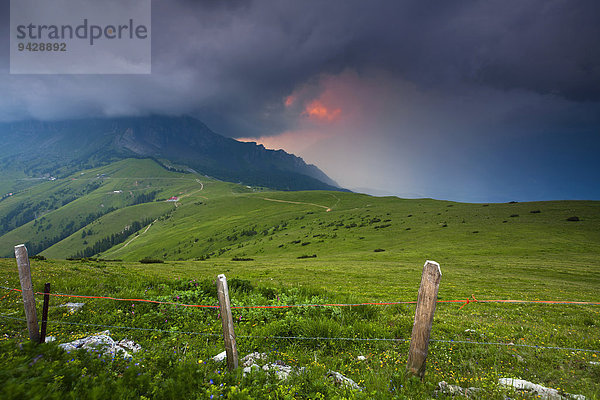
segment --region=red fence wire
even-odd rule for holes
[[[599,306],[600,302],[571,301],[553,300],[528,300],[494,299],[482,300],[476,299],[472,294],[471,298],[451,300],[437,300],[437,303],[462,303],[460,310],[469,303],[501,303],[524,304],[545,304],[582,305]],[[256,305],[232,306],[231,309],[274,309],[291,308],[314,307],[344,307],[367,306],[379,306],[409,304],[416,304],[418,301],[401,301],[397,302],[371,302],[347,304],[343,303],[307,304],[283,305]],[[48,294],[49,296],[92,299],[103,299],[128,302],[139,302],[180,306],[184,307],[207,308],[219,309],[219,305],[188,304],[172,302],[144,299],[129,299],[104,296],[77,295],[69,294],[51,293],[35,292],[36,295],[43,295]],[[20,289],[1,287],[0,288],[11,291],[7,295],[3,296],[0,300],[8,296],[12,291],[21,292]]]

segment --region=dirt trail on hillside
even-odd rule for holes
[[[195,179],[195,181],[201,185],[200,189],[194,191],[184,195],[180,196],[179,199],[185,198],[190,196],[203,190],[204,186],[202,182],[198,179]],[[208,198],[204,196],[196,196],[198,197],[209,200],[208,199]],[[176,206],[177,208],[177,203]]]
[[[331,211],[331,208],[327,206],[317,204],[313,203],[304,202],[290,201],[275,199],[270,198],[262,197],[263,200],[275,202],[287,203],[291,204],[308,205],[314,206],[326,209],[327,212]]]
[[[135,236],[130,240],[124,244],[121,248],[116,251],[121,250],[128,246],[128,245],[140,236],[141,236],[141,234],[145,234],[154,223],[158,221],[158,219],[155,219],[154,221],[149,224],[143,232],[139,235]]]

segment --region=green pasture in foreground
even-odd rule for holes
[[[49,332],[61,343],[109,328],[114,339],[131,338],[144,348],[129,361],[80,351],[68,354],[56,348],[56,344],[29,345],[24,322],[0,317],[3,358],[0,362],[0,398],[159,398],[271,398],[430,398],[438,382],[483,388],[481,398],[527,398],[496,385],[499,377],[521,378],[569,393],[582,394],[592,399],[600,396],[600,365],[600,353],[582,350],[600,350],[600,306],[468,303],[461,311],[458,303],[440,303],[436,312],[425,380],[421,382],[404,375],[408,345],[414,312],[414,305],[233,310],[239,351],[242,356],[253,351],[267,352],[270,361],[280,360],[295,367],[305,367],[304,372],[285,381],[263,372],[242,376],[241,371],[225,373],[225,366],[211,361],[211,357],[223,350],[217,310],[94,299],[51,298],[50,319]],[[191,304],[217,304],[213,282],[217,274],[225,273],[230,281],[232,305],[291,304],[415,300],[423,261],[355,261],[331,258],[323,262],[318,259],[234,261],[227,260],[189,261],[143,264],[133,262],[31,260],[34,289],[41,292],[44,282],[52,282],[52,292],[159,300]],[[596,300],[600,282],[591,255],[564,264],[547,256],[542,262],[494,257],[467,262],[441,264],[443,274],[439,299],[495,299]],[[24,318],[20,294],[1,291],[0,314],[14,318]],[[14,259],[0,260],[0,282],[7,287],[19,287]],[[362,392],[336,386],[326,375],[331,368],[358,382],[363,388]],[[58,305],[69,301],[85,301],[82,311],[71,313]],[[63,324],[76,323],[156,329],[161,331],[146,331]],[[396,342],[335,340],[340,337],[400,339]],[[333,338],[316,340],[268,339],[273,336]],[[581,350],[542,349],[517,345],[572,348]]]

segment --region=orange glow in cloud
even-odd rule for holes
[[[308,116],[309,118],[314,119],[330,122],[336,120],[340,116],[341,112],[340,108],[331,109],[326,107],[320,100],[314,100],[307,105],[303,114]]]
[[[284,101],[285,106],[288,107],[289,107],[294,104],[295,100],[296,100],[296,96],[292,95],[287,96]]]

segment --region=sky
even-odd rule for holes
[[[9,1],[0,0],[0,122],[29,119],[56,120],[74,118],[160,114],[196,116],[219,134],[291,152],[318,166],[343,187],[372,194],[433,198],[469,202],[493,202],[574,199],[600,200],[600,26],[600,3],[595,0],[461,1],[432,2],[391,0],[282,0],[246,1],[152,0],[152,74],[140,75],[9,75]]]

